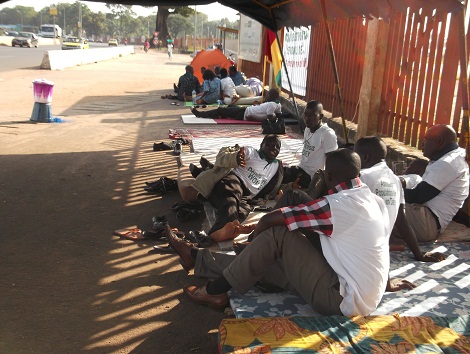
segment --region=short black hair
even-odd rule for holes
[[[341,148],[336,150],[326,153],[325,169],[332,173],[337,180],[342,180],[344,181],[353,179],[359,176],[360,171],[361,167],[361,161],[359,155],[355,152],[349,149]]]
[[[219,73],[222,79],[223,78],[224,78],[228,76],[228,73],[226,68],[221,68],[219,72]]]
[[[359,138],[355,144],[354,150],[362,154],[366,153],[370,155],[373,161],[385,159],[387,155],[387,147],[385,143],[384,143],[382,139],[376,136],[367,136],[365,137]]]

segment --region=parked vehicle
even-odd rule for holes
[[[19,35],[19,32],[13,31],[6,31],[5,33],[4,31],[4,36],[11,36],[15,37]]]
[[[116,39],[110,39],[108,42],[108,46],[118,46],[118,40]]]
[[[62,30],[58,25],[48,24],[40,25],[39,36],[46,38],[58,38],[62,37]]]
[[[65,37],[63,41],[62,46],[62,50],[75,49],[89,49],[89,44],[87,39],[85,38],[71,37]]]
[[[23,47],[38,47],[38,36],[35,34],[31,32],[20,32],[12,41],[12,47],[18,46]]]

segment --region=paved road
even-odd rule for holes
[[[161,176],[176,178],[176,161],[171,151],[153,152],[153,142],[168,141],[168,129],[182,127],[180,115],[190,112],[187,107],[171,105],[171,100],[161,99],[161,95],[171,93],[173,85],[190,60],[189,56],[176,54],[170,63],[165,52],[138,52],[134,55],[59,71],[24,69],[0,73],[0,173],[0,262],[2,270],[0,281],[1,297],[0,353],[160,353],[217,353],[217,328],[224,314],[190,303],[181,291],[185,283],[202,281],[186,275],[174,255],[149,253],[156,241],[136,243],[113,236],[113,230],[135,224],[150,230],[152,217],[166,215],[171,224],[185,231],[201,229],[203,218],[181,224],[169,209],[173,203],[180,200],[178,193],[169,193],[162,197],[147,194],[143,191],[144,181],[154,180]],[[32,80],[43,77],[55,82],[52,108],[54,115],[67,119],[67,123],[29,123],[29,117],[33,107]],[[15,49],[28,53],[36,49]]]
[[[26,48],[18,47],[0,46],[0,72],[3,72],[21,69],[38,68],[42,61],[45,51],[54,50],[61,50],[61,45],[41,45],[37,48]],[[90,50],[101,48],[108,48],[107,43],[90,43]]]

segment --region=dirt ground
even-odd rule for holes
[[[155,241],[135,243],[113,235],[113,230],[132,225],[151,230],[151,217],[166,215],[171,225],[186,231],[203,227],[203,218],[182,224],[168,208],[180,198],[176,191],[160,197],[147,194],[142,188],[145,181],[152,181],[162,176],[176,178],[176,159],[171,152],[153,152],[153,142],[168,141],[168,128],[182,127],[179,115],[190,112],[187,107],[171,105],[173,101],[161,99],[160,95],[171,93],[173,84],[190,61],[189,55],[175,55],[170,62],[165,52],[150,52],[146,54],[138,48],[136,55],[61,71],[48,71],[32,68],[0,74],[0,240],[0,353],[217,353],[217,328],[225,314],[189,302],[181,288],[188,283],[202,284],[203,280],[185,274],[175,256],[150,253]],[[45,78],[54,82],[52,109],[54,115],[68,121],[64,123],[33,123],[29,121],[33,107],[32,80]]]

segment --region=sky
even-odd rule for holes
[[[238,19],[237,11],[219,4],[220,3],[215,3],[208,5],[201,5],[196,7],[197,11],[207,14],[209,21],[227,18],[232,22]],[[4,3],[0,4],[0,9],[7,7],[14,7],[18,5],[25,6],[33,6],[36,11],[52,4],[61,2],[64,3],[74,3],[76,0],[59,0],[55,1],[47,0],[36,0],[32,1],[28,0],[11,0]],[[105,5],[105,2],[100,3],[87,1],[82,1],[82,3],[86,4],[90,10],[96,12],[100,11],[105,12],[109,12]],[[150,8],[145,8],[141,6],[133,6],[133,10],[138,15],[147,16],[149,13],[157,13],[157,7]]]

